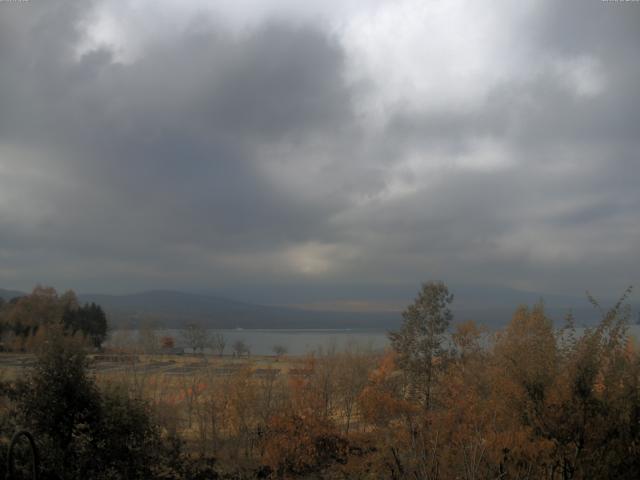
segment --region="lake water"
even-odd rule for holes
[[[279,345],[285,347],[289,355],[302,355],[322,349],[324,351],[335,348],[339,352],[349,347],[354,348],[382,351],[388,344],[387,332],[383,330],[353,329],[319,330],[303,329],[267,329],[263,330],[253,329],[240,330],[234,329],[222,329],[218,330],[210,330],[210,333],[221,333],[224,337],[226,343],[225,354],[231,354],[233,343],[240,340],[249,346],[252,355],[272,355],[274,346]],[[120,342],[135,341],[138,332],[132,331],[114,331],[109,343],[115,345]],[[186,347],[181,330],[169,329],[156,331],[155,336],[170,336],[174,338],[176,347]]]
[[[334,348],[340,352],[348,347],[382,350],[388,345],[386,331],[338,330],[222,330],[218,332],[224,335],[229,351],[235,341],[242,340],[250,347],[252,354],[261,355],[273,354],[273,346],[278,345],[284,346],[289,354],[296,355],[302,355],[321,349],[325,351]]]
[[[222,329],[220,330],[210,330],[210,333],[220,333],[224,336],[226,343],[225,354],[231,354],[233,343],[239,340],[243,341],[250,349],[252,355],[272,355],[274,345],[284,346],[290,355],[303,355],[320,350],[326,351],[332,349],[339,351],[349,348],[367,349],[377,351],[383,351],[389,344],[386,330],[350,329],[319,329],[315,330],[307,329],[252,329],[240,330]],[[135,342],[138,332],[118,330],[113,333],[109,343],[113,345]],[[175,347],[186,347],[181,330],[159,330],[155,332],[156,337],[169,336],[174,337]],[[628,334],[640,340],[640,326],[631,325]],[[583,332],[583,328],[577,328],[576,332],[578,336]]]

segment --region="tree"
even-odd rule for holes
[[[486,333],[484,329],[478,326],[474,321],[470,320],[457,325],[451,336],[452,341],[455,352],[459,357],[463,361],[470,357],[481,353],[482,349],[481,343],[483,335]]]
[[[80,333],[89,339],[94,347],[99,348],[106,338],[108,326],[106,316],[101,307],[93,303],[80,306],[76,294],[71,290],[60,295],[51,287],[36,286],[30,295],[14,298],[0,310],[1,323],[0,333],[11,333],[16,342],[15,347],[22,350],[35,348],[36,336],[42,337],[42,332],[53,326],[63,325],[66,334],[73,335]]]
[[[545,412],[544,422],[539,422],[542,434],[557,441],[554,455],[558,468],[562,470],[566,478],[638,478],[640,467],[639,445],[640,391],[637,386],[640,375],[640,359],[627,331],[631,315],[631,308],[626,302],[632,290],[630,286],[613,307],[605,311],[589,293],[590,303],[602,314],[601,322],[594,328],[586,328],[580,336],[570,335],[574,340],[561,345],[559,357],[564,360],[556,384],[562,387],[558,392],[552,391]],[[574,331],[573,320],[568,328]]]
[[[243,355],[245,352],[248,356],[250,352],[250,350],[248,346],[245,342],[245,341],[240,339],[236,341],[235,341],[233,345],[233,348],[234,352],[238,357]]]
[[[162,463],[163,446],[160,431],[144,401],[128,397],[125,390],[114,388],[101,392],[89,370],[88,359],[81,343],[77,338],[64,337],[62,328],[58,326],[58,330],[50,329],[48,338],[38,355],[34,368],[25,381],[19,381],[15,389],[16,416],[20,423],[32,431],[40,443],[44,470],[44,478],[84,479],[89,478],[100,480],[120,478],[139,479],[153,478],[152,470]]]
[[[372,361],[370,352],[360,350],[352,346],[337,357],[338,363],[335,374],[336,386],[339,408],[344,420],[344,433],[348,436],[357,400],[362,391],[367,386],[370,369],[372,371]]]
[[[211,338],[211,346],[214,351],[220,356],[222,356],[226,346],[226,342],[223,335],[220,333],[214,333]]]
[[[449,306],[453,300],[453,296],[443,282],[428,282],[423,284],[422,288],[414,302],[406,308],[402,314],[404,320],[400,332],[390,332],[389,336],[392,347],[397,353],[397,363],[408,374],[410,382],[411,395],[418,399],[423,405],[426,410],[430,409],[432,400],[432,389],[437,361],[441,361],[443,335],[446,331],[452,319],[452,314]]]
[[[63,478],[71,477],[71,471],[85,468],[79,458],[80,446],[85,444],[89,425],[98,421],[100,404],[99,393],[93,378],[88,375],[88,361],[82,347],[77,341],[63,338],[61,332],[50,332],[50,337],[39,353],[34,369],[27,378],[26,382],[20,384],[18,390],[18,412],[24,423],[41,437],[49,453],[45,465],[52,471],[61,473]]]
[[[315,418],[309,417],[304,418],[296,414],[288,413],[281,415],[276,415],[270,419],[263,442],[264,443],[262,461],[267,464],[278,478],[316,478],[314,474],[322,471],[333,463],[345,464],[348,452],[348,441],[333,432],[329,423]]]
[[[71,292],[64,293],[63,297],[59,297],[55,289],[38,285],[33,289],[32,294],[12,299],[4,316],[6,322],[16,339],[16,347],[21,350],[30,349],[33,338],[41,327],[47,327],[53,325],[58,325],[61,321],[65,308],[70,305],[76,304],[75,295]]]
[[[162,349],[166,350],[169,349],[169,350],[174,348],[175,344],[174,338],[171,336],[162,336],[160,340],[161,345]]]
[[[182,332],[183,339],[188,348],[192,349],[193,353],[199,352],[204,355],[204,349],[208,347],[211,343],[211,339],[207,330],[199,324],[193,323],[187,325],[185,329]]]
[[[154,478],[153,469],[163,464],[163,444],[161,434],[147,403],[141,399],[129,397],[126,391],[117,387],[111,387],[100,394],[100,419],[91,427],[91,434],[95,450],[90,452],[93,458],[94,472],[84,478],[109,479],[121,478],[132,479],[141,479]]]
[[[509,324],[500,335],[495,346],[496,359],[504,371],[504,375],[520,386],[526,399],[534,405],[539,405],[544,399],[549,388],[553,384],[557,369],[558,354],[552,321],[545,315],[543,303],[539,303],[530,309],[525,306],[518,307]]]
[[[155,354],[158,350],[160,343],[156,326],[152,323],[148,322],[145,322],[140,325],[138,332],[138,342],[143,352],[147,354]]]
[[[90,339],[93,346],[99,349],[107,336],[107,322],[105,313],[100,306],[92,302],[83,306],[71,305],[66,307],[62,317],[63,323],[72,335],[79,331]]]
[[[281,345],[274,345],[272,349],[272,350],[277,357],[279,358],[287,353],[287,349],[285,346]]]

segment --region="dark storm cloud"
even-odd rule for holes
[[[97,3],[63,2],[0,4],[0,286],[25,288],[38,281],[89,289],[111,290],[156,287],[214,288],[265,283],[334,290],[336,285],[369,285],[372,292],[381,284],[412,285],[427,278],[574,292],[587,287],[616,290],[638,272],[640,238],[639,94],[640,66],[635,54],[639,39],[640,7],[607,3],[547,2],[533,9],[521,32],[529,58],[521,74],[498,77],[478,102],[431,107],[428,98],[383,107],[382,123],[370,122],[357,103],[378,96],[376,82],[351,79],[348,71],[359,64],[337,33],[311,22],[267,19],[241,32],[229,27],[222,18],[205,13],[182,29],[159,31],[134,59],[121,60],[117,47],[105,45],[79,50]],[[437,71],[438,65],[424,65],[426,71]]]
[[[32,139],[43,158],[37,167],[63,171],[70,188],[45,185],[45,191],[30,191],[36,200],[55,204],[54,221],[44,224],[36,241],[31,234],[32,225],[24,224],[26,243],[54,244],[72,251],[101,244],[100,249],[128,249],[138,242],[148,248],[166,241],[184,241],[230,248],[308,237],[316,222],[338,205],[332,201],[316,204],[286,197],[263,179],[257,169],[260,144],[290,137],[296,142],[319,130],[325,135],[338,131],[349,118],[349,98],[340,76],[342,58],[340,50],[316,30],[272,24],[237,42],[217,31],[187,32],[176,41],[155,46],[135,65],[118,65],[107,50],[92,52],[73,62],[67,41],[59,40],[49,59],[33,68],[42,40],[22,35],[5,63],[14,73],[2,89],[19,95],[4,95],[12,137],[26,144]],[[66,34],[73,34],[73,28],[59,28]],[[15,166],[21,159],[8,159],[9,165]],[[74,24],[72,19],[63,18],[66,27]],[[25,86],[19,78],[30,78]]]

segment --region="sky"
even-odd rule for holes
[[[618,295],[627,285],[640,283],[640,2],[585,1],[335,0],[317,2],[244,0],[196,1],[174,0],[102,1],[32,0],[0,3],[0,287],[27,290],[38,283],[85,292],[122,293],[161,288],[214,292],[263,303],[328,304],[385,303],[412,295],[423,281],[570,294]]]

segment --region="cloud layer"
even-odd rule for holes
[[[632,2],[442,2],[330,2],[302,8],[299,2],[217,2],[214,9],[209,2],[96,2],[0,2],[0,285],[25,289],[37,281],[81,289],[118,292],[161,287],[217,290],[234,293],[271,292],[261,301],[315,301],[377,297],[380,291],[413,291],[422,279],[441,278],[455,284],[485,284],[574,294],[588,288],[608,295],[637,280],[640,269],[640,61],[640,6]]]

